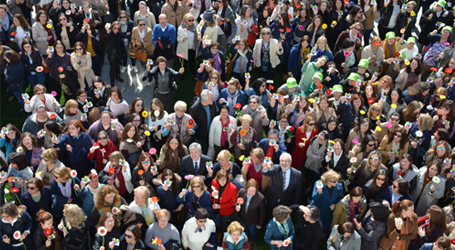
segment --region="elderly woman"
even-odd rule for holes
[[[237,161],[241,155],[247,156],[250,155],[251,150],[257,146],[258,138],[257,134],[254,128],[251,127],[252,117],[247,114],[240,116],[239,121],[241,122],[241,126],[237,127],[232,134],[230,138],[230,142],[234,145],[234,156]]]
[[[118,212],[114,215],[118,218],[124,214],[128,209],[128,204],[124,198],[120,196],[117,190],[114,186],[110,185],[105,185],[100,188],[96,194],[94,202],[95,202],[92,212],[92,219],[94,224],[98,224],[101,216],[106,213],[110,212],[112,213],[116,211]]]
[[[407,154],[409,147],[408,139],[406,134],[404,128],[397,127],[397,128],[389,133],[389,135],[383,138],[378,148],[381,154],[382,158],[382,163],[387,166],[391,166],[396,163],[398,159],[403,155]]]
[[[34,170],[38,167],[41,161],[42,160],[41,155],[44,150],[45,149],[40,146],[39,147],[36,137],[32,134],[28,132],[26,132],[21,135],[22,139],[21,143],[19,147],[24,151],[20,152],[25,155],[26,155],[27,159],[29,162],[29,166]]]
[[[113,239],[119,239],[122,235],[123,229],[122,231],[119,219],[110,212],[108,212],[103,214],[100,218],[97,228],[104,227],[106,230],[106,234],[102,236],[98,232],[95,234],[94,241],[93,250],[111,249],[117,249],[113,243]]]
[[[330,230],[333,216],[333,212],[337,203],[342,199],[343,195],[343,188],[341,183],[339,183],[340,178],[341,178],[339,174],[332,170],[325,172],[321,177],[322,186],[317,181],[313,188],[311,205],[316,205],[324,216],[320,218],[323,225],[323,230]],[[330,188],[331,192],[328,192]]]
[[[40,51],[41,55],[45,55],[48,48],[48,46],[54,46],[56,35],[53,26],[53,24],[49,17],[43,9],[37,12],[35,18],[35,22],[32,27],[32,37],[35,47]]]
[[[100,182],[106,184],[114,186],[118,191],[118,193],[128,201],[132,200],[132,192],[134,187],[131,181],[131,172],[129,163],[125,159],[123,154],[119,151],[115,151],[109,155],[109,161],[103,170],[100,174]]]
[[[227,87],[221,90],[217,104],[219,108],[220,107],[224,104],[226,104],[229,108],[229,114],[234,117],[235,111],[235,110],[240,108],[241,109],[246,103],[246,98],[245,94],[242,90],[242,86],[240,84],[239,80],[235,78],[231,78],[227,83]],[[237,107],[240,106],[239,108]]]
[[[276,39],[272,38],[271,34],[272,32],[270,28],[266,27],[261,30],[261,38],[256,40],[253,50],[253,55],[254,65],[256,68],[260,68],[259,72],[259,76],[263,77],[267,76],[267,79],[273,79],[275,69],[280,63],[279,55],[282,55],[284,51],[281,43]],[[265,44],[270,45],[270,48],[265,49]]]
[[[29,132],[33,134],[37,134],[41,129],[44,129],[44,124],[48,121],[53,121],[57,123],[61,126],[63,125],[63,121],[62,120],[56,113],[52,112],[46,112],[46,108],[44,104],[38,104],[36,108],[36,112],[30,116],[26,119],[23,125],[22,131],[27,132]]]
[[[235,118],[229,115],[229,108],[224,105],[220,109],[220,115],[213,118],[212,122],[210,126],[209,137],[209,150],[207,155],[213,159],[214,155],[218,155],[221,150],[227,150],[231,149],[232,145],[230,138],[233,132],[236,128],[235,122],[236,124]]]
[[[231,178],[229,173],[232,171],[227,171],[223,168],[216,173],[216,177],[212,180],[210,192],[211,193],[212,207],[215,211],[218,210],[220,215],[220,231],[223,232],[225,231],[228,225],[229,220],[233,218],[235,214],[234,213],[235,206],[237,199],[237,188],[234,184],[230,182]]]
[[[108,161],[108,159],[109,155],[113,152],[118,151],[118,148],[114,144],[109,138],[108,133],[103,130],[98,133],[98,135],[97,140],[90,149],[90,151],[87,156],[88,160],[95,160],[96,172],[99,173],[103,170]]]
[[[119,144],[119,140],[121,136],[121,131],[123,131],[123,125],[116,119],[112,119],[109,111],[103,111],[101,114],[101,118],[97,121],[94,122],[89,128],[89,133],[92,140],[96,141],[98,138],[99,132],[103,131],[108,134],[107,135],[110,141],[116,146]]]
[[[0,214],[2,218],[0,222],[0,232],[2,233],[3,239],[1,243],[1,248],[5,250],[13,250],[24,246],[24,248],[33,249],[33,236],[29,234],[31,229],[32,223],[31,218],[27,212],[18,208],[15,204],[11,203],[7,203],[0,207]],[[17,233],[15,232],[20,232],[20,238],[18,239],[13,236]]]
[[[242,171],[241,171],[245,180],[249,180],[253,179],[255,180],[257,184],[259,189],[257,190],[263,190],[268,186],[269,182],[269,181],[268,177],[264,177],[262,174],[262,166],[264,162],[265,156],[264,152],[262,148],[256,148],[251,151],[250,157],[243,161],[242,166]],[[263,183],[263,179],[265,180]]]
[[[177,202],[184,204],[188,212],[188,217],[192,218],[195,214],[197,209],[201,207],[206,209],[210,213],[210,217],[214,218],[214,211],[212,208],[210,194],[207,190],[206,186],[205,186],[203,178],[199,176],[194,176],[190,181],[188,191],[186,188],[182,190],[177,198]]]
[[[62,212],[63,210],[63,206],[70,203],[75,204],[82,207],[82,200],[77,192],[79,188],[80,184],[79,178],[71,176],[71,169],[67,167],[58,167],[54,172],[54,181],[51,187],[51,193],[53,202],[52,206],[53,214],[57,219],[61,219],[63,216]]]
[[[43,181],[43,185],[47,188],[50,188],[54,180],[54,171],[59,168],[61,167],[65,167],[65,165],[59,160],[58,159],[58,155],[57,151],[53,148],[51,148],[43,151],[42,156],[41,154],[42,160],[36,171],[36,177],[41,179]]]
[[[263,128],[269,125],[269,119],[267,116],[267,111],[264,107],[260,105],[260,99],[257,95],[252,95],[251,97],[250,95],[249,106],[247,103],[242,109],[242,115],[247,114],[251,116],[252,118],[251,127],[253,127],[257,133],[258,139],[259,141],[263,139],[264,130]]]
[[[30,178],[26,184],[27,191],[21,195],[21,208],[24,208],[30,216],[32,220],[32,228],[35,233],[38,226],[37,219],[37,215],[38,211],[43,210],[47,212],[52,212],[51,206],[52,202],[51,195],[49,189],[44,187],[44,184],[42,180],[37,178]]]
[[[264,238],[265,243],[269,244],[272,250],[276,250],[282,247],[285,241],[292,242],[294,239],[294,235],[295,233],[293,224],[290,215],[292,211],[288,206],[279,205],[273,209],[273,218],[267,225],[267,229]]]
[[[258,184],[255,179],[251,179],[246,182],[245,188],[240,189],[238,195],[237,201],[241,198],[244,201],[241,203],[237,202],[235,209],[239,213],[239,217],[243,227],[244,227],[244,233],[248,236],[248,240],[249,244],[255,245],[254,241],[257,231],[263,227],[265,222],[265,199],[263,194],[259,192],[259,188]]]
[[[361,220],[367,211],[367,201],[362,191],[362,187],[356,187],[351,190],[349,194],[345,196],[342,200],[336,204],[335,209],[333,213],[332,228],[336,225],[343,223],[347,221],[354,223],[354,220]]]
[[[329,237],[327,241],[327,249],[330,250],[353,249],[351,250],[360,249],[361,243],[361,237],[355,229],[355,224],[349,221],[345,221],[344,223],[338,224],[334,226]]]
[[[174,249],[180,245],[180,234],[177,228],[173,224],[169,223],[171,217],[171,213],[166,209],[162,209],[156,213],[157,223],[154,223],[148,227],[145,238],[145,245],[150,248],[154,250],[159,250],[165,248]],[[160,246],[152,243],[152,239],[158,238],[162,241]]]
[[[8,169],[7,177],[18,178],[17,182],[12,181],[14,182],[8,181],[9,185],[19,189],[19,195],[27,190],[26,189],[26,183],[32,176],[33,178],[33,171],[28,167],[29,163],[28,159],[27,159],[26,155],[14,152],[9,154],[9,157],[10,165]]]
[[[93,79],[95,75],[92,69],[92,60],[91,53],[87,51],[85,45],[81,42],[76,42],[74,46],[74,51],[71,55],[71,64],[76,72],[77,70],[78,80],[81,88],[87,89],[93,85]]]
[[[92,220],[92,212],[95,202],[95,197],[100,188],[104,186],[104,184],[100,184],[98,174],[93,170],[87,175],[88,179],[86,180],[82,180],[80,188],[77,191],[82,200],[83,204],[82,208],[84,212],[87,217],[86,224],[93,232],[95,225]]]
[[[187,104],[182,101],[177,101],[174,106],[175,113],[170,114],[167,119],[166,123],[163,129],[163,135],[168,137],[169,133],[174,134],[178,134],[183,144],[188,146],[191,141],[191,136],[195,133],[194,129],[198,126],[194,121],[190,115],[185,113],[187,110]],[[188,127],[190,119],[193,123],[190,129],[189,125]],[[181,122],[181,126],[177,125]]]
[[[53,226],[54,222],[53,218],[52,213],[42,210],[41,210],[37,213],[36,217],[37,217],[38,226],[36,231],[34,231],[34,236],[33,238],[35,246],[41,246],[36,249],[41,250],[47,249],[50,250],[55,250],[55,247],[56,241],[51,240],[48,236],[44,234],[45,229],[46,231],[51,230],[52,233],[57,234],[57,232]]]
[[[87,229],[85,223],[86,217],[82,210],[78,205],[72,204],[64,204],[63,214],[64,216],[57,228],[64,232],[63,233],[62,243],[65,250],[87,249],[89,240],[87,238]]]
[[[198,49],[197,32],[197,28],[195,22],[195,18],[192,13],[188,13],[183,16],[182,24],[178,28],[177,34],[177,38],[178,44],[176,54],[179,55],[183,53],[183,58],[185,61],[185,67],[188,63],[191,72],[196,72],[196,66],[195,62],[196,56]]]
[[[224,234],[222,245],[223,249],[227,249],[231,250],[240,249],[244,250],[251,249],[249,241],[244,229],[240,223],[236,221],[233,221],[229,226]]]
[[[159,166],[160,170],[166,169],[170,169],[177,173],[179,172],[180,165],[183,157],[188,155],[188,150],[186,146],[182,142],[178,134],[174,133],[169,136],[169,137],[159,153],[159,158],[156,162],[156,165]]]
[[[71,57],[70,53],[66,52],[66,47],[63,42],[58,40],[54,45],[54,51],[47,49],[45,52],[47,56],[46,60],[46,64],[50,67],[50,74],[49,72],[50,77],[49,79],[50,83],[53,88],[57,93],[56,100],[60,100],[62,88],[60,81],[67,77],[65,74],[60,73],[58,69],[61,67],[66,70],[71,64]],[[68,99],[70,98],[65,98]]]

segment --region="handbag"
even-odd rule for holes
[[[129,41],[127,51],[127,55],[133,58],[135,58],[135,53],[134,46],[131,41],[130,43]]]
[[[43,56],[42,58],[42,62],[43,72],[46,74],[50,72],[50,67],[47,65],[45,60]]]
[[[200,95],[202,91],[203,86],[204,84],[202,80],[197,80],[194,90],[195,94],[200,97]],[[202,77],[203,80],[206,74],[206,71],[204,71],[204,73]]]
[[[248,43],[249,47],[250,45],[254,45],[259,34],[259,30],[257,26],[254,24],[253,23],[250,29],[249,30],[248,39]]]
[[[135,49],[135,58],[139,60],[139,61],[146,62],[148,58],[148,54],[144,47],[141,45],[139,48]]]

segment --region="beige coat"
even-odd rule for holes
[[[178,43],[177,48],[176,54],[180,54],[183,53],[183,58],[186,60],[188,60],[188,39],[184,41],[183,42],[183,37],[187,35],[185,34],[190,31],[188,31],[184,32],[182,27],[181,25],[178,29],[177,38]],[[194,55],[197,55],[198,51],[198,43],[196,40],[195,48],[196,54]],[[197,36],[197,33],[195,33],[194,36]]]
[[[153,29],[156,24],[156,20],[155,16],[152,12],[151,13],[147,7],[147,13],[145,17],[144,18],[146,24],[148,28]],[[137,20],[139,19],[140,15],[140,10],[139,10],[134,13],[134,25],[137,26]]]
[[[279,54],[280,55],[282,55],[284,51],[282,47],[279,47],[279,44],[278,40],[273,38],[269,42],[270,50],[269,55],[270,53],[270,63],[272,67],[272,68],[276,68],[276,66],[280,64]],[[257,39],[253,50],[253,59],[255,62],[255,67],[261,67],[261,62],[262,64],[261,57],[262,39]]]
[[[148,27],[145,28],[147,29],[143,42],[144,46],[147,52],[149,57],[153,54],[152,35],[152,29]],[[132,44],[137,48],[139,46],[136,46],[136,40],[140,40],[140,38],[138,32],[139,27],[134,27],[132,31],[132,35],[131,40]]]
[[[388,152],[392,151],[392,149],[393,143],[388,144],[388,136],[384,136],[379,146],[378,150],[379,150],[382,157],[382,162],[385,166],[389,160]],[[407,142],[403,148],[399,150],[399,154],[402,155],[407,153],[409,148],[409,142]],[[398,159],[398,156],[395,156],[395,159]]]
[[[80,65],[76,60],[76,53],[73,52],[71,55],[71,62],[73,67],[78,73],[78,80],[81,87],[81,88],[85,88],[85,81],[87,81],[88,86],[91,87],[93,83],[93,77],[95,76],[92,69],[92,63],[91,54],[88,52],[86,52],[86,55],[81,55],[80,58]]]
[[[48,35],[48,34],[42,24],[38,22],[35,22],[32,27],[32,38],[34,43],[34,47],[38,49],[41,54],[42,55],[46,55],[46,51],[48,48],[49,44],[47,39]],[[54,27],[52,27],[51,30],[54,41],[56,41],[56,36],[55,32]],[[52,21],[50,20],[46,23],[54,26],[53,25]]]
[[[368,68],[372,73],[376,72],[380,73],[381,71],[382,62],[384,59],[384,52],[382,48],[380,46],[378,49],[376,55],[376,59],[374,60],[371,59],[374,55],[372,47],[372,45],[367,45],[369,46],[365,46],[361,53],[361,59],[367,59],[370,63]],[[375,61],[376,65],[372,65],[371,63]]]
[[[207,27],[204,33],[205,34],[201,34],[202,26],[203,28],[204,23],[202,20],[197,27],[197,33],[199,36],[200,34],[202,39],[213,41],[217,41],[218,35],[218,30],[217,25],[216,25],[212,27]]]
[[[169,3],[164,4],[161,10],[161,13],[166,15],[168,19],[168,23],[176,27],[176,28],[179,27],[182,22],[183,18],[183,17],[191,8],[189,5],[183,6],[181,2],[179,0],[178,2],[178,6],[176,10],[173,9]],[[195,18],[197,18],[196,15]]]

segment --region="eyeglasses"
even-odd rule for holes
[[[261,34],[263,35],[270,35],[272,33],[268,32],[264,32],[264,33]]]
[[[140,119],[137,120],[136,118],[135,120],[132,121],[135,122],[140,122]]]
[[[192,188],[194,189],[195,188],[201,188],[201,186],[193,186]]]
[[[35,187],[27,187],[27,189],[31,190],[35,190],[37,188]]]
[[[115,27],[116,28],[112,28],[115,30],[119,30],[119,28]]]
[[[385,181],[385,178],[383,178],[377,177],[376,180],[379,181]]]
[[[397,122],[401,119],[398,118],[390,118],[390,120]]]
[[[379,112],[381,110],[373,108],[372,111],[377,112]]]
[[[140,24],[137,26],[145,26],[147,24]]]
[[[374,145],[376,144],[367,144],[367,146],[372,147],[376,146]]]
[[[317,123],[308,123],[309,126],[313,126]]]
[[[180,110],[176,109],[175,111],[180,113],[184,113],[185,111]]]
[[[121,19],[126,18],[126,16],[120,16]]]
[[[129,235],[125,233],[124,236],[126,238],[131,239],[134,237],[131,235]]]
[[[377,157],[371,157],[371,160],[379,160],[379,158]]]
[[[66,21],[68,19],[65,18],[61,18],[63,19],[59,19],[59,21]]]
[[[103,137],[98,137],[98,140],[104,140],[108,138],[107,136]]]
[[[142,161],[142,164],[150,164],[151,161],[149,160],[147,161]]]
[[[441,150],[445,150],[445,147],[439,147],[438,145],[437,149]]]
[[[198,220],[199,223],[206,223],[207,220]]]
[[[189,22],[194,22],[194,19],[190,19],[190,20],[187,21]]]
[[[218,77],[216,76],[212,76],[211,79],[218,79]]]

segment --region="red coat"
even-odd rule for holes
[[[213,204],[220,204],[220,208],[219,211],[220,215],[229,215],[233,213],[235,209],[235,206],[237,202],[237,195],[238,191],[236,186],[230,182],[228,182],[220,198],[215,200],[212,196],[213,189],[211,187],[210,190],[210,197],[212,201]],[[213,179],[211,185],[211,186],[216,188],[216,190],[220,190],[218,181],[215,179]]]
[[[96,158],[96,170],[98,174],[104,169],[106,164],[103,163],[103,159],[107,159],[108,160],[109,155],[113,152],[118,150],[117,146],[114,145],[112,141],[109,140],[107,145],[106,146],[102,146],[98,141],[93,144],[93,146],[98,146],[101,148],[96,149],[94,153],[88,153],[87,158],[92,161],[95,156]],[[104,155],[104,157],[101,151],[103,149],[105,150]]]
[[[307,150],[309,146],[311,139],[319,133],[318,129],[316,126],[313,130],[309,138],[306,137],[306,133],[302,131],[302,126],[296,130],[295,139],[295,148],[291,154],[292,158],[292,162],[291,166],[299,171],[305,163]],[[299,144],[304,142],[303,138],[306,138],[305,146],[302,148],[299,147]]]
[[[255,179],[257,182],[260,189],[261,189],[262,179],[262,168],[258,171],[260,172],[256,172],[254,165],[254,164],[251,160],[250,163],[248,163],[246,167],[247,169],[247,180],[251,179]]]

